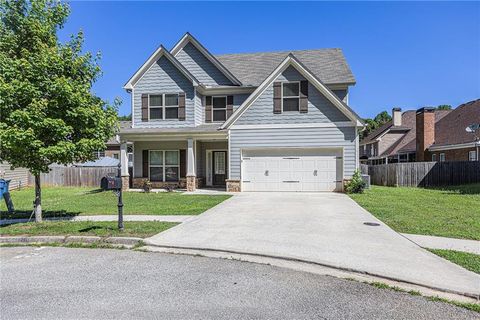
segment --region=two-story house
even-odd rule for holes
[[[127,82],[124,87],[131,95],[132,123],[130,128],[122,128],[120,134],[124,182],[128,177],[126,166],[127,143],[133,147],[133,187],[141,187],[145,179],[149,179],[155,187],[174,185],[192,190],[205,186],[226,186],[228,191],[341,191],[345,180],[350,178],[358,165],[358,132],[364,127],[361,119],[348,105],[349,86],[354,85],[355,80],[340,49],[329,49],[218,55],[213,55],[188,32],[170,51],[161,45]]]

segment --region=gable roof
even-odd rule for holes
[[[359,116],[347,105],[342,101],[320,80],[299,61],[294,55],[290,53],[283,60],[261,84],[257,88],[243,103],[240,107],[238,107],[232,115],[220,128],[225,129],[229,128],[250,106],[275,80],[280,74],[290,66],[292,66],[298,71],[324,95],[331,102],[351,120],[363,127],[363,122]]]
[[[193,44],[207,59],[211,62],[231,81],[236,85],[242,85],[241,81],[235,77],[235,75],[231,73],[231,71],[227,68],[213,55],[192,35],[188,31],[177,43],[170,52],[175,57],[181,50],[184,47],[189,43]]]
[[[187,77],[187,79],[191,80],[194,86],[200,85],[199,84],[198,80],[161,44],[157,49],[126,83],[123,88],[127,90],[131,90],[136,83],[151,66],[155,63],[163,56],[164,56],[180,71]]]
[[[436,122],[435,127],[435,143],[430,147],[436,147],[473,142],[475,138],[473,133],[469,133],[465,130],[468,126],[476,123],[480,123],[480,99],[479,99],[465,103],[450,112],[443,118]]]
[[[348,65],[341,49],[335,48],[331,49],[301,50],[288,51],[232,54],[214,55],[217,59],[242,81],[243,85],[248,86],[259,86],[264,80],[285,58],[290,53],[294,54],[296,58],[302,62],[314,75],[324,83],[328,85],[337,84],[346,84],[351,85],[355,84],[355,79]]]

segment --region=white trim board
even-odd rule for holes
[[[311,83],[315,86],[317,90],[321,93],[351,120],[358,126],[363,127],[364,125],[360,117],[356,114],[342,101],[324,84],[318,79],[305,67],[295,58],[293,54],[289,54],[278,66],[264,81],[244,102],[241,106],[237,108],[233,114],[221,127],[221,129],[226,129],[233,125],[243,114],[265,91],[278,77],[280,74],[290,66],[292,66],[298,71]]]
[[[476,143],[477,142],[469,142],[467,143],[457,144],[438,146],[432,146],[428,148],[428,151],[435,151],[450,150],[468,148],[472,148],[478,146],[476,145],[480,146],[480,142]]]
[[[127,90],[133,90],[134,85],[143,77],[154,64],[159,59],[164,56],[188,79],[191,80],[194,86],[198,86],[199,84],[198,80],[172,55],[161,44],[157,49],[126,83],[123,88]]]
[[[192,43],[195,47],[197,49],[213,64],[235,85],[242,85],[242,83],[219,61],[192,35],[188,31],[177,43],[170,52],[174,57],[189,43]]]
[[[355,123],[347,121],[343,122],[339,122],[317,123],[300,123],[278,124],[263,124],[255,125],[257,124],[245,125],[233,125],[228,129],[232,130],[236,130],[259,129],[272,129],[295,128],[321,128],[344,127],[356,127]]]

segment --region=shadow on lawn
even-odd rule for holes
[[[480,194],[480,183],[473,183],[475,184],[470,184],[454,186],[429,187],[425,189],[430,189],[442,191],[447,194],[458,194],[467,195]]]
[[[35,218],[35,215],[31,213],[33,212],[31,211],[20,210],[16,211],[12,214],[5,212],[4,211],[0,212],[0,219],[27,219],[31,217],[34,222]],[[45,218],[71,218],[79,215],[82,212],[68,212],[63,210],[59,211],[48,211],[48,210],[42,212],[42,217]]]

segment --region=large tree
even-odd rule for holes
[[[105,148],[105,143],[115,132],[117,125],[117,104],[110,105],[92,93],[92,86],[102,72],[98,64],[99,56],[81,52],[84,38],[82,32],[72,36],[68,42],[61,44],[56,33],[65,23],[70,11],[69,6],[65,3],[53,0],[0,0],[0,161],[6,161],[13,167],[27,167],[35,177],[35,196],[34,207],[36,221],[42,221],[40,173],[49,171],[49,165],[53,163],[68,164],[73,162],[92,160],[94,151]]]
[[[362,139],[367,136],[376,129],[387,122],[393,119],[390,116],[387,111],[383,111],[378,114],[372,119],[370,118],[364,119],[366,124],[366,129],[361,132],[360,137]]]

